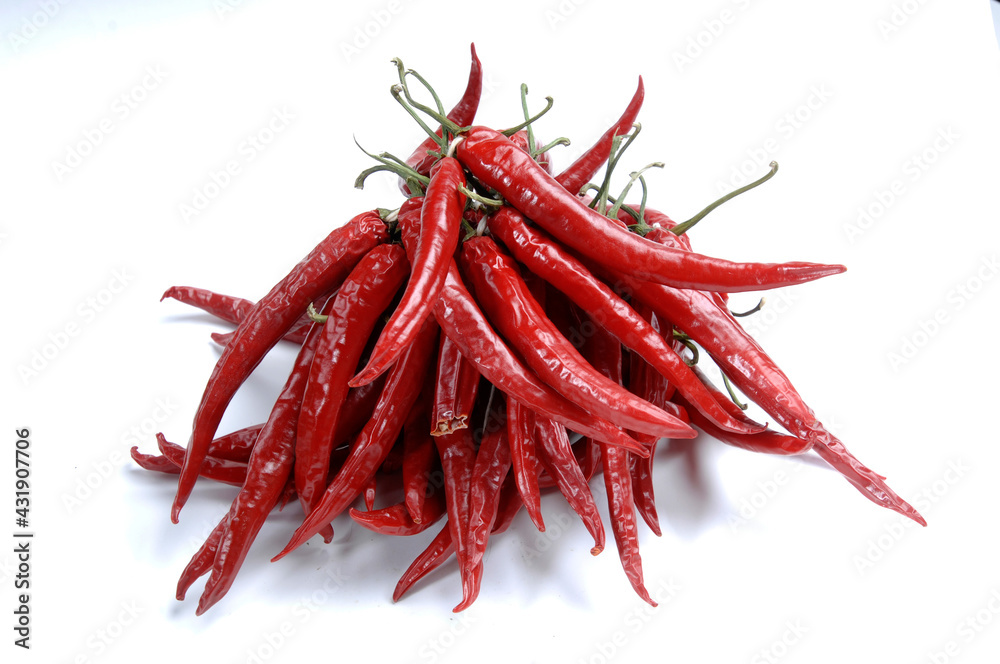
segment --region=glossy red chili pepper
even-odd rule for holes
[[[171,520],[176,523],[181,509],[190,495],[198,473],[227,405],[239,387],[268,352],[305,311],[308,305],[321,295],[336,288],[364,255],[387,238],[387,229],[376,210],[359,215],[331,233],[260,301],[240,324],[233,339],[225,348],[214,369],[195,415],[191,440],[188,447],[171,512]]]
[[[602,522],[587,481],[573,453],[565,428],[559,424],[541,416],[534,415],[534,429],[539,459],[572,509],[577,513],[594,540],[594,546],[591,550],[591,555],[598,555],[605,547],[605,535]]]
[[[450,434],[435,437],[434,441],[442,464],[447,513],[448,517],[447,522],[458,559],[464,593],[470,585],[468,560],[471,545],[468,531],[470,488],[476,456],[476,442],[470,429],[462,429]]]
[[[445,562],[455,551],[450,527],[446,524],[430,544],[411,564],[399,580],[393,594],[393,602],[398,601],[414,584]],[[492,531],[494,535],[504,532],[510,526],[522,505],[511,475],[508,475],[501,490],[497,516]]]
[[[643,82],[640,75],[637,89],[624,112],[617,122],[605,132],[597,142],[579,157],[565,170],[554,179],[571,194],[578,194],[584,186],[588,184],[604,163],[609,159],[614,137],[623,135],[629,132],[639,113],[644,97],[644,89]]]
[[[467,87],[460,100],[446,116],[455,124],[460,127],[471,125],[475,117],[481,97],[483,76],[481,63],[477,56],[475,45],[471,44],[471,56],[472,60]],[[438,158],[427,153],[439,149],[438,143],[429,136],[418,146],[406,161],[408,166],[422,175],[427,175]],[[405,183],[401,181],[400,185],[404,194],[409,195],[409,190],[405,187]],[[437,136],[442,136],[442,130],[440,126],[436,131]]]
[[[371,419],[356,439],[345,462],[284,549],[272,561],[278,560],[320,531],[349,506],[376,471],[395,442],[418,397],[432,358],[438,330],[433,320],[428,319],[412,343],[392,369]]]
[[[545,526],[541,512],[539,478],[540,465],[535,447],[533,425],[534,419],[530,415],[530,411],[513,399],[507,396],[507,435],[517,488],[531,520],[538,530],[544,532]]]
[[[415,408],[408,421],[404,424],[403,441],[404,456],[402,469],[404,490],[404,502],[408,512],[416,523],[422,523],[430,480],[438,462],[435,445],[429,432],[428,408]]]
[[[638,541],[638,531],[634,501],[629,454],[623,450],[605,445],[602,449],[602,466],[612,529],[622,566],[635,592],[650,605],[656,606],[645,587]],[[598,326],[593,334],[587,338],[584,348],[587,357],[601,373],[611,380],[621,383],[623,379],[621,345],[610,333]]]
[[[176,599],[180,601],[184,600],[187,591],[194,582],[210,570],[217,553],[222,536],[231,514],[227,512],[211,532],[204,543],[192,557],[188,564],[182,572],[178,581],[175,594]]]
[[[458,161],[450,157],[444,157],[435,163],[431,171],[431,180],[422,204],[417,239],[406,243],[407,251],[412,267],[411,274],[402,298],[379,337],[367,366],[349,382],[352,387],[368,383],[387,369],[409,345],[426,318],[430,315],[444,282],[450,262],[457,246],[466,197],[459,189],[465,185],[464,173]],[[411,220],[410,215],[402,215],[399,220],[403,234],[413,233],[406,226]]]
[[[181,286],[170,287],[161,297],[161,301],[168,298],[196,307],[230,323],[240,324],[254,307],[254,302],[241,298],[215,293],[206,289]],[[295,343],[302,343],[312,322],[308,317],[304,316],[298,319],[282,338]],[[235,332],[224,334],[213,333],[212,337],[214,341],[224,346],[235,336]]]
[[[477,297],[493,323],[518,351],[532,369],[565,397],[616,425],[651,434],[682,438],[695,436],[692,429],[672,416],[639,399],[597,372],[559,332],[531,296],[512,259],[501,251],[489,237],[478,237],[465,241],[462,251],[462,266],[473,286]]]
[[[207,581],[196,611],[199,616],[216,603],[228,592],[265,520],[284,494],[284,487],[291,481],[297,423],[302,400],[321,330],[320,326],[314,326],[300,349],[293,366],[264,426],[260,431],[253,453],[249,461],[245,480],[229,511],[229,519],[220,540],[219,546]],[[321,310],[328,314],[333,304],[332,297]]]
[[[645,441],[650,444],[651,454],[648,458],[629,457],[629,470],[635,507],[652,532],[658,536],[661,534],[655,502],[655,496],[652,478],[652,466],[658,439]],[[657,372],[637,353],[630,353],[629,389],[639,397],[656,404],[654,392],[664,386],[669,389],[673,386]],[[655,319],[653,315],[647,316],[637,311],[644,320]]]
[[[487,380],[522,404],[543,415],[552,418],[573,430],[611,444],[620,445],[643,455],[647,452],[642,445],[609,423],[586,412],[563,397],[541,382],[521,361],[495,332],[464,285],[453,261],[441,297],[435,307],[435,315],[443,333],[455,341],[464,356],[470,360]]]
[[[781,370],[726,309],[719,306],[708,294],[694,290],[682,290],[656,284],[640,282],[618,273],[616,277],[640,299],[656,311],[660,312],[705,349],[734,384],[791,433],[813,445],[816,452],[836,469],[869,500],[903,515],[922,525],[927,524],[919,513],[884,483],[884,478],[863,465],[831,434],[827,432]]]
[[[571,248],[600,263],[629,271],[632,276],[677,287],[734,292],[765,289],[800,283],[843,272],[844,266],[807,263],[766,264],[760,263],[737,263],[677,249],[656,243],[623,229],[613,221],[586,206],[573,194],[567,191],[529,157],[502,134],[491,129],[477,126],[470,129],[457,147],[456,156],[482,183],[494,189],[512,206]]]
[[[610,288],[593,275],[590,270],[542,232],[526,225],[520,213],[505,207],[489,217],[488,226],[520,262],[533,272],[560,290],[587,313],[601,327],[613,335],[624,345],[642,355],[657,371],[670,379],[687,396],[691,402],[722,428],[747,433],[761,428],[753,429],[729,415],[705,388],[681,357],[665,342],[660,334]]]
[[[438,357],[437,376],[431,421],[433,425],[430,430],[432,435],[443,435],[468,426],[468,419],[471,415],[471,408],[480,380],[480,373],[461,353],[458,346],[447,335],[442,335]]]
[[[463,600],[454,609],[455,613],[470,607],[480,592],[483,570],[483,560],[492,528],[497,517],[501,487],[511,467],[512,461],[505,428],[501,427],[487,433],[480,445],[471,474],[468,514],[468,551],[462,572],[463,580]]]
[[[414,535],[424,531],[446,514],[446,503],[443,491],[435,491],[422,505],[422,510],[417,521],[417,515],[411,513],[405,503],[400,503],[381,509],[362,512],[353,508],[349,509],[349,514],[353,520],[368,529],[381,534],[396,536],[403,536]]]
[[[334,443],[333,434],[349,388],[348,382],[359,362],[366,342],[381,315],[387,308],[406,277],[409,265],[401,246],[384,244],[374,249],[359,262],[338,291],[318,342],[302,401],[297,427],[294,473],[296,489],[305,514],[311,514],[326,487],[329,459]]]

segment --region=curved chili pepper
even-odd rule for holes
[[[765,264],[761,263],[737,263],[677,249],[656,243],[623,229],[615,222],[584,205],[579,198],[562,187],[525,153],[499,132],[485,127],[476,126],[470,129],[463,140],[457,144],[456,156],[482,183],[494,189],[512,206],[544,228],[563,243],[595,261],[614,267],[625,266],[633,277],[679,287],[731,292],[759,290],[800,283],[843,272],[844,266],[807,263]]]
[[[681,357],[664,341],[662,336],[631,307],[570,254],[561,248],[541,231],[528,227],[520,214],[509,208],[504,208],[489,217],[488,224],[491,232],[497,236],[518,260],[530,270],[553,285],[576,303],[599,325],[613,335],[623,344],[639,353],[660,373],[667,377],[689,397],[690,402],[701,410],[722,428],[747,433],[756,430],[730,416],[704,387]]]
[[[176,523],[181,509],[192,491],[198,472],[226,408],[236,391],[266,354],[295,323],[313,300],[338,286],[359,260],[369,251],[387,238],[387,229],[376,210],[357,215],[344,226],[333,231],[259,302],[240,324],[232,341],[225,347],[211,375],[194,419],[193,432],[187,450],[171,512],[171,520]]]
[[[321,333],[310,370],[298,420],[295,447],[294,477],[299,500],[307,516],[312,512],[326,487],[329,458],[335,442],[332,437],[348,391],[348,382],[361,357],[365,344],[379,318],[386,309],[405,279],[409,265],[401,246],[385,244],[372,250],[359,262],[338,291]]]
[[[460,100],[446,116],[455,124],[460,127],[471,125],[475,117],[481,97],[483,77],[482,66],[473,43],[471,47],[471,56],[472,60],[467,87]],[[408,166],[422,175],[427,175],[438,158],[427,153],[436,150],[440,147],[434,139],[427,137],[414,151],[406,161]],[[411,194],[401,179],[400,186],[405,195]],[[437,136],[442,136],[442,129],[440,126],[436,131]]]
[[[694,424],[708,435],[724,443],[753,452],[780,455],[800,455],[812,448],[813,444],[808,440],[771,430],[766,430],[752,434],[742,434],[721,430],[697,412],[692,410],[690,414]],[[675,393],[674,398],[681,406],[687,406],[686,400],[680,395]]]
[[[521,354],[531,368],[564,396],[597,415],[622,427],[656,435],[685,438],[695,435],[689,427],[665,412],[637,398],[596,371],[558,331],[529,293],[512,260],[489,238],[484,236],[468,240],[462,245],[462,263],[479,300],[494,324]]]
[[[709,294],[695,290],[680,290],[661,285],[639,282],[618,272],[617,277],[641,300],[656,311],[661,312],[707,351],[727,376],[749,397],[791,433],[811,444],[817,453],[839,472],[869,500],[903,515],[922,525],[927,524],[919,513],[884,483],[884,478],[863,465],[845,448],[843,444],[825,429],[782,371],[726,309],[719,306]]]
[[[449,263],[457,246],[466,197],[459,189],[465,185],[464,173],[458,161],[451,157],[445,157],[435,163],[431,171],[431,179],[422,205],[419,224],[419,237],[408,252],[412,268],[410,278],[402,298],[379,337],[367,366],[349,382],[352,387],[368,383],[387,369],[408,346],[433,308],[446,276]],[[410,220],[405,214],[398,222],[403,226]]]
[[[176,589],[175,596],[177,600],[183,601],[187,591],[194,582],[210,570],[218,550],[219,544],[231,513],[227,512],[213,529],[200,548],[193,556],[181,574]]]
[[[446,514],[446,503],[443,491],[435,491],[428,500],[424,502],[419,521],[415,520],[417,515],[412,515],[405,503],[399,503],[379,510],[361,511],[351,508],[348,513],[353,520],[368,529],[381,534],[395,536],[403,536],[414,535],[424,531]]]
[[[220,459],[207,455],[199,471],[199,476],[233,486],[241,486],[246,478],[247,464],[239,462]],[[171,462],[181,467],[185,456],[186,450],[182,447],[166,440],[162,433],[158,433],[156,436],[160,453]]]
[[[241,298],[215,293],[209,290],[195,287],[175,286],[170,288],[161,296],[161,300],[168,298],[196,307],[221,319],[237,325],[243,321],[255,305],[252,301]],[[312,322],[308,317],[302,316],[282,338],[295,343],[302,343]],[[224,346],[235,336],[235,332],[225,334],[213,333],[212,337],[214,341]]]
[[[638,541],[638,531],[636,518],[629,456],[626,451],[604,445],[602,449],[602,466],[612,529],[622,566],[635,592],[650,605],[656,606],[645,587]],[[601,373],[611,380],[621,384],[623,379],[621,346],[617,339],[601,327],[597,327],[594,333],[587,338],[584,347],[587,357]]]
[[[471,545],[468,531],[470,488],[476,457],[476,443],[470,429],[462,429],[452,433],[435,437],[434,441],[440,458],[443,472],[448,527],[451,531],[451,535],[459,565],[464,593],[470,585],[468,560]]]
[[[514,399],[507,396],[507,435],[517,488],[531,520],[539,532],[544,532],[545,526],[541,512],[539,478],[539,464],[533,436],[533,418],[529,416],[529,411]]]
[[[372,417],[354,442],[348,457],[319,500],[293,535],[288,544],[272,561],[277,561],[330,524],[333,519],[347,508],[374,474],[395,442],[419,394],[429,366],[438,330],[433,320],[428,319],[411,345],[392,369]]]
[[[645,447],[606,421],[589,414],[542,383],[521,361],[495,332],[464,285],[453,260],[440,300],[435,306],[435,316],[443,332],[458,345],[463,355],[472,362],[483,376],[498,388],[532,410],[556,420],[573,430],[611,444],[623,446],[644,456],[646,452]]]
[[[403,434],[403,446],[404,452],[402,469],[404,490],[404,504],[415,523],[423,523],[429,481],[437,460],[436,450],[430,433],[426,408],[415,408],[410,417],[404,425]]]
[[[141,468],[151,471],[169,474],[180,474],[180,466],[173,463],[166,456],[160,455],[150,455],[139,452],[138,446],[133,446],[130,451],[131,457]]]
[[[456,551],[450,529],[447,523],[430,544],[411,564],[399,580],[393,594],[393,602],[397,601],[418,581],[445,562]],[[512,477],[508,475],[501,490],[497,515],[491,534],[500,534],[508,529],[522,505]]]
[[[452,611],[459,612],[469,607],[476,599],[480,590],[483,571],[483,560],[491,531],[497,517],[501,487],[511,467],[512,461],[505,428],[501,427],[487,434],[480,445],[471,474],[468,514],[468,549],[462,573],[463,579],[467,578],[468,582],[463,582],[463,599]]]
[[[540,461],[554,481],[567,502],[578,515],[594,540],[594,546],[591,550],[591,555],[598,555],[605,547],[605,535],[602,522],[588,484],[574,455],[565,428],[552,420],[534,414],[534,429]]]
[[[199,616],[216,603],[228,592],[265,520],[284,493],[284,488],[291,480],[296,429],[303,396],[321,331],[320,326],[314,326],[301,347],[284,386],[273,407],[266,423],[260,431],[254,451],[248,463],[246,478],[230,509],[228,523],[221,537],[219,547],[196,611]],[[325,314],[332,308],[334,297],[330,299],[322,309]]]
[[[614,137],[624,135],[632,128],[642,104],[644,97],[644,88],[642,78],[640,75],[637,89],[618,122],[606,131],[597,142],[561,173],[555,179],[562,187],[574,195],[579,193],[584,186],[588,184],[604,163],[609,159]]]

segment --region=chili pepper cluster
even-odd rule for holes
[[[187,449],[158,436],[160,456],[131,451],[139,466],[180,476],[171,516],[175,523],[199,476],[240,487],[231,507],[180,575],[178,600],[200,576],[209,575],[196,612],[201,614],[225,596],[268,514],[297,500],[305,516],[276,561],[316,535],[332,541],[334,519],[343,514],[376,533],[403,536],[437,527],[437,535],[397,582],[394,600],[455,555],[464,596],[455,611],[468,607],[479,594],[488,539],[506,530],[523,507],[538,530],[545,529],[540,494],[554,486],[577,513],[593,539],[595,556],[605,548],[605,530],[589,484],[598,472],[604,477],[613,536],[626,576],[640,597],[653,604],[644,586],[638,542],[638,519],[659,535],[651,470],[659,440],[696,437],[696,428],[730,445],[759,453],[793,455],[816,452],[870,500],[923,524],[923,518],[825,429],[788,379],[727,308],[728,294],[797,284],[844,271],[842,265],[738,263],[695,253],[685,232],[733,192],[682,225],[649,206],[643,171],[634,172],[620,197],[609,195],[610,174],[640,128],[634,123],[643,99],[642,80],[621,118],[568,168],[553,176],[548,153],[565,139],[542,146],[535,138],[523,85],[524,123],[503,132],[473,124],[482,88],[482,69],[473,46],[469,83],[460,102],[447,114],[430,85],[400,62],[393,96],[429,134],[406,161],[383,152],[357,182],[380,170],[396,173],[407,200],[396,210],[366,210],[332,232],[257,303],[190,287],[173,287],[163,294],[238,325],[234,332],[212,336],[224,348],[199,403]],[[265,422],[217,438],[220,421],[232,397],[268,352],[282,339],[299,347],[296,360]],[[737,398],[737,388],[786,430],[781,433],[749,418]],[[715,386],[699,366],[706,354],[720,368],[726,391]],[[434,97],[434,107],[419,103],[409,91],[415,79]],[[640,204],[623,202],[636,182],[643,188]],[[607,162],[602,184],[588,184]]]

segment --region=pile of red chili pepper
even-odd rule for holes
[[[651,472],[658,441],[696,437],[695,427],[723,442],[754,452],[788,455],[816,452],[870,500],[923,524],[923,518],[824,428],[784,374],[728,310],[728,294],[797,284],[844,271],[839,265],[737,263],[695,253],[685,232],[714,207],[775,173],[718,201],[680,225],[648,205],[643,169],[632,173],[619,197],[609,193],[610,174],[641,128],[634,123],[643,99],[642,81],[622,116],[575,163],[553,176],[548,153],[565,138],[543,146],[535,138],[524,85],[522,91],[525,122],[504,132],[473,124],[482,89],[482,69],[473,46],[471,75],[463,99],[448,113],[423,77],[399,63],[393,97],[429,134],[406,161],[383,152],[356,183],[381,170],[397,174],[407,200],[396,210],[367,210],[334,230],[257,303],[196,288],[174,287],[164,294],[238,325],[234,332],[214,337],[224,347],[199,404],[186,450],[158,436],[161,455],[131,454],[143,468],[180,475],[171,516],[175,523],[199,476],[240,487],[231,507],[181,574],[178,600],[200,576],[209,575],[196,612],[201,614],[225,596],[270,511],[296,499],[306,516],[276,561],[316,535],[332,541],[334,519],[345,513],[365,528],[387,535],[413,535],[436,526],[437,535],[400,578],[393,599],[455,555],[464,595],[456,611],[469,607],[479,592],[488,540],[507,529],[523,507],[538,530],[544,530],[541,491],[557,488],[594,539],[593,555],[603,551],[606,533],[588,483],[602,473],[614,539],[628,580],[643,599],[653,604],[644,586],[638,543],[638,518],[659,535]],[[217,438],[217,429],[230,400],[269,351],[281,340],[299,345],[297,358],[265,422]],[[747,417],[736,390],[757,404],[786,431],[769,428]],[[697,364],[707,354],[721,370],[726,391],[715,386]],[[433,106],[417,102],[409,90],[415,80],[434,98]],[[641,203],[623,202],[634,184],[641,184]],[[589,183],[607,163],[602,183]]]

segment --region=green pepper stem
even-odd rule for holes
[[[687,231],[713,210],[729,200],[749,190],[754,188],[767,181],[777,173],[778,164],[775,160],[770,163],[770,172],[759,179],[720,198],[705,208],[700,212],[690,219],[671,228],[672,232],[679,236],[683,234]]]
[[[730,312],[732,316],[739,318],[740,317],[746,317],[756,313],[761,310],[764,305],[766,301],[766,297],[761,297],[757,305],[749,310],[742,312]]]
[[[444,150],[445,145],[443,136],[439,136],[436,131],[432,130],[416,112],[403,98],[406,89],[401,84],[395,84],[390,89],[392,96],[436,143]]]
[[[460,184],[459,191],[468,198],[485,206],[492,207],[502,207],[505,202],[501,199],[493,199],[485,197]]]
[[[638,179],[641,178],[643,173],[648,170],[654,168],[664,168],[663,162],[654,162],[647,165],[638,171],[630,173],[630,180],[619,195],[618,200],[609,211],[607,216],[615,220],[619,211],[631,188]],[[643,184],[644,196],[645,199],[645,184]]]
[[[535,115],[527,119],[523,122],[511,128],[501,131],[501,133],[509,138],[511,136],[521,129],[526,127],[544,115],[552,108],[554,101],[552,97],[545,97],[546,105],[544,109]]]
[[[723,381],[733,403],[742,410],[748,410],[748,404],[741,402],[735,392],[735,390],[725,373],[722,373]]]
[[[307,315],[313,322],[321,324],[325,323],[330,316],[318,313],[313,304],[311,302],[307,308]]]

